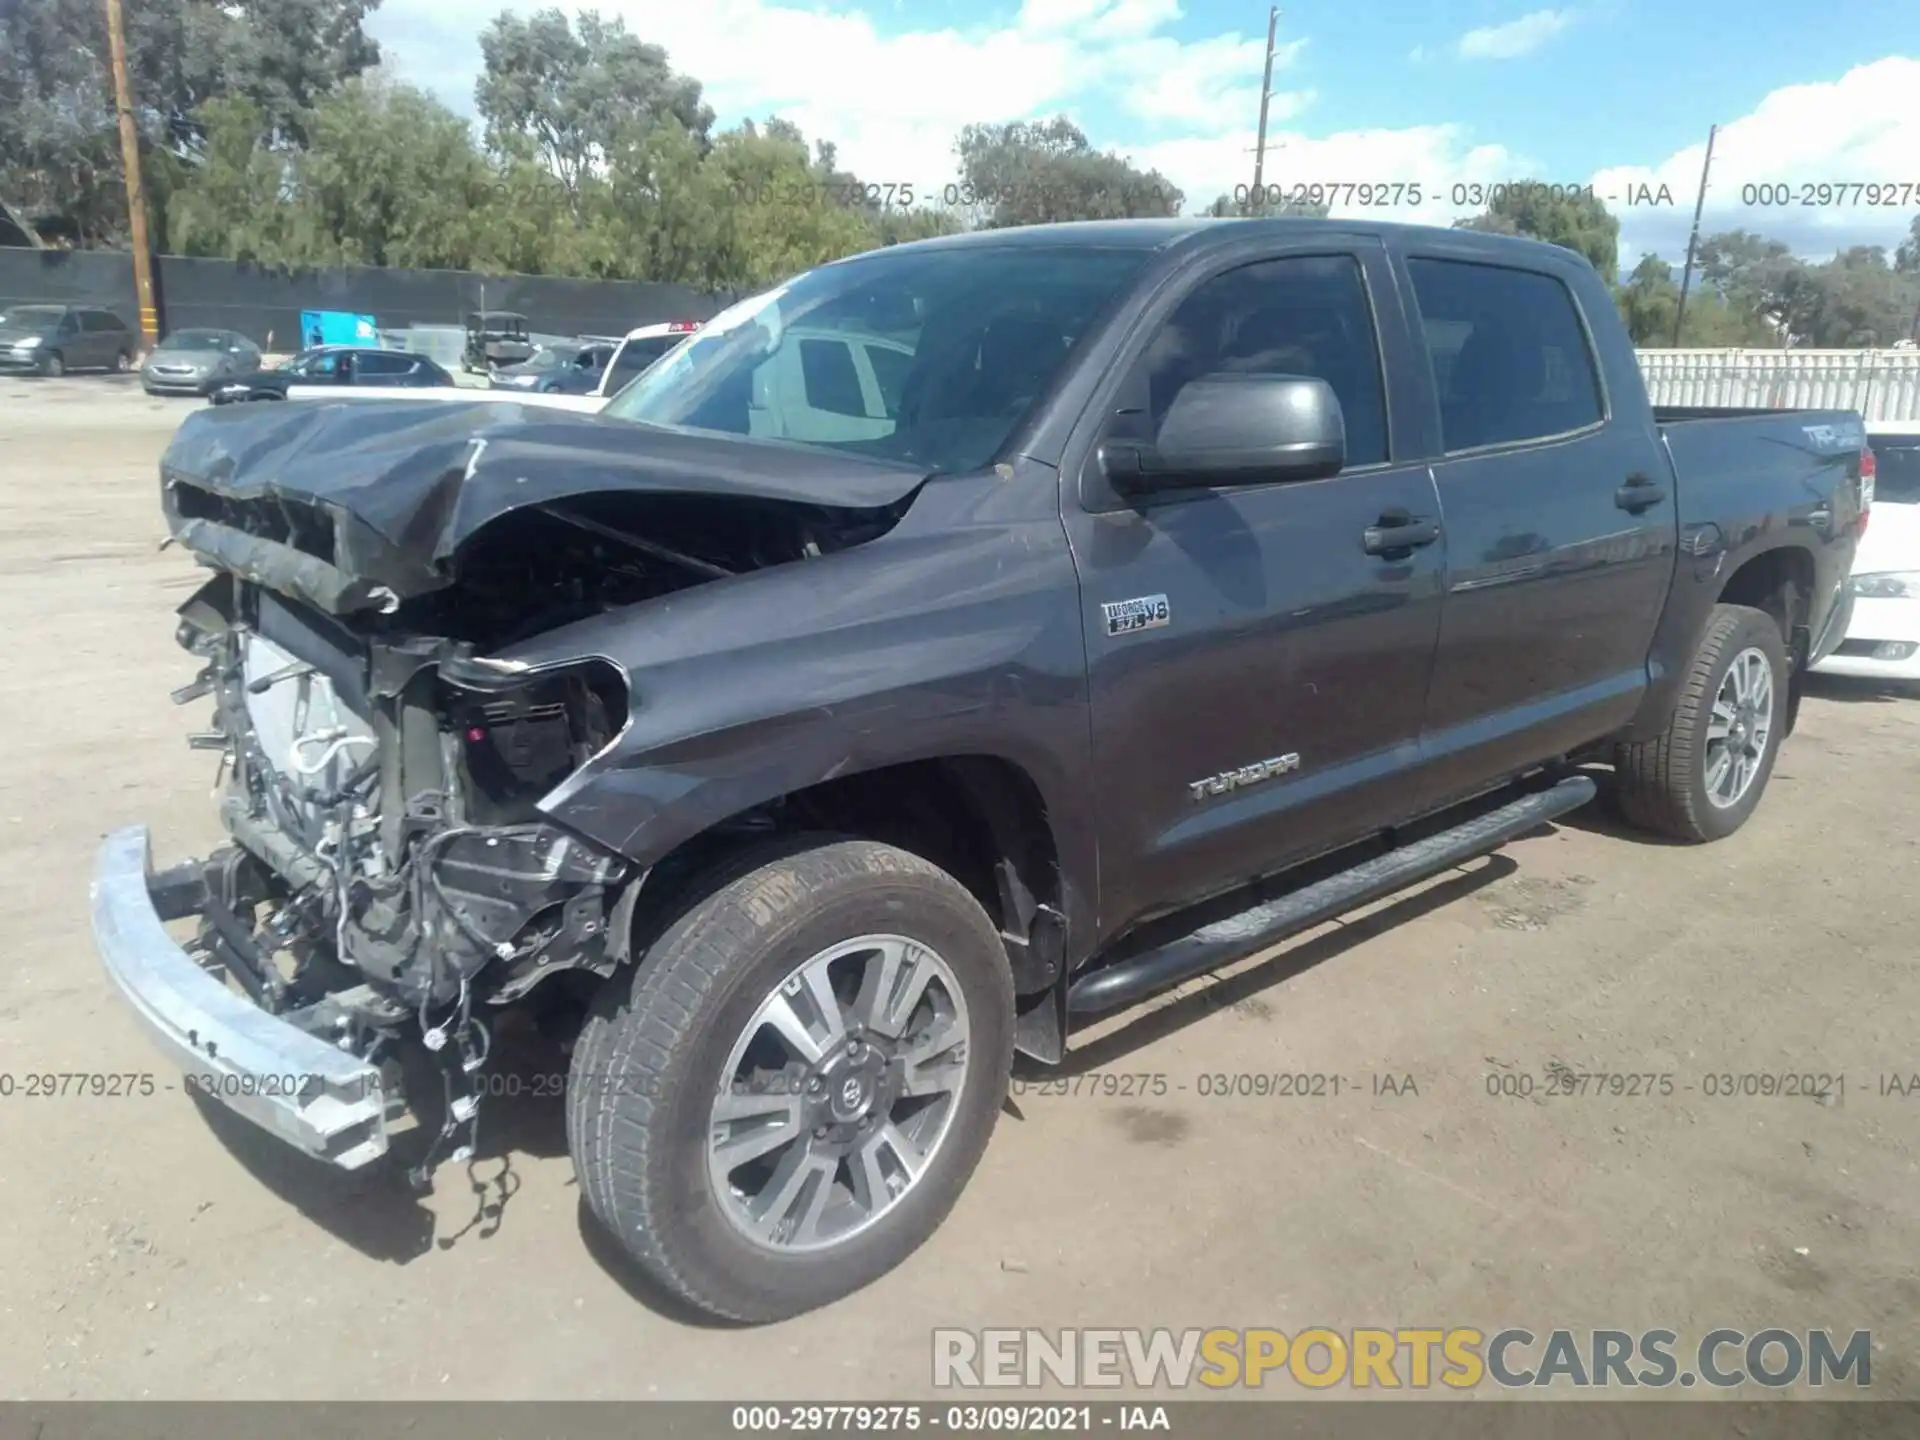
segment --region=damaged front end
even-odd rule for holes
[[[445,1101],[438,1133],[412,1176],[422,1186],[439,1160],[472,1154],[491,1033],[485,1017],[561,971],[608,975],[624,960],[644,868],[549,819],[541,803],[607,751],[628,725],[637,699],[621,666],[596,652],[534,667],[507,654],[516,643],[690,587],[817,555],[884,532],[899,506],[823,507],[733,483],[702,494],[681,469],[604,475],[596,489],[552,479],[571,459],[547,429],[531,440],[484,409],[494,431],[455,455],[384,432],[387,487],[334,452],[335,486],[293,482],[322,433],[313,415],[227,424],[212,440],[192,416],[163,464],[164,503],[172,536],[215,573],[180,609],[177,640],[203,664],[175,702],[211,701],[212,725],[189,743],[217,754],[219,816],[233,843],[203,862],[146,876],[144,831],[123,832],[104,850],[95,888],[95,929],[111,972],[155,1033],[230,1106],[338,1165],[361,1165],[386,1149],[386,1122],[400,1113],[400,1061],[421,1045],[439,1069]],[[197,931],[178,965],[163,949],[159,921],[194,917]],[[227,1073],[278,1064],[277,1097],[241,1092],[262,1082]],[[443,406],[417,422],[447,440]],[[493,472],[480,474],[485,441],[497,441]]]
[[[537,802],[616,736],[628,710],[623,677],[597,659],[534,675],[493,673],[457,641],[360,633],[228,571],[210,580],[181,610],[179,642],[206,663],[175,700],[212,699],[214,723],[192,743],[218,752],[220,819],[235,843],[205,863],[197,948],[203,965],[235,984],[268,1014],[325,1017],[333,1044],[374,1064],[416,1036],[440,1058],[447,1095],[441,1137],[423,1166],[471,1145],[479,1100],[473,1079],[487,1059],[487,1027],[478,1014],[521,997],[546,975],[579,967],[608,974],[619,959],[607,941],[612,913],[636,868],[542,817]]]

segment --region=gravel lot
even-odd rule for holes
[[[661,1310],[583,1224],[556,1099],[497,1103],[479,1161],[442,1170],[438,1192],[421,1204],[394,1174],[347,1176],[312,1168],[240,1125],[212,1126],[176,1089],[99,970],[87,930],[87,885],[94,845],[111,828],[146,820],[164,864],[214,844],[212,758],[181,743],[205,718],[166,699],[194,668],[172,642],[172,610],[197,584],[193,566],[159,544],[155,460],[190,402],[150,400],[129,382],[0,382],[0,626],[17,649],[2,678],[11,753],[0,775],[0,1071],[156,1072],[150,1098],[0,1098],[0,1390],[9,1398],[898,1398],[928,1395],[934,1326],[1479,1326],[1671,1328],[1694,1340],[1714,1327],[1873,1329],[1877,1395],[1919,1397],[1920,1101],[1882,1094],[1882,1077],[1920,1071],[1913,1019],[1920,1010],[1920,700],[1823,685],[1808,701],[1757,819],[1734,840],[1706,849],[1668,848],[1620,834],[1602,808],[1153,1009],[1108,1026],[1072,1063],[1092,1074],[1166,1076],[1160,1095],[1025,1095],[1003,1119],[981,1171],[946,1228],[900,1272],[838,1307],[762,1332],[702,1328]],[[1488,1075],[1543,1075],[1549,1069],[1674,1074],[1672,1096],[1493,1099]],[[1331,1071],[1361,1082],[1339,1099],[1201,1098],[1202,1076]],[[1845,1075],[1842,1100],[1707,1098],[1702,1076],[1782,1071]],[[1411,1076],[1418,1092],[1376,1099],[1373,1075]]]

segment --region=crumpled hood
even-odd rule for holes
[[[335,520],[332,565],[357,578],[379,582],[403,596],[443,586],[451,577],[447,561],[480,529],[512,510],[578,496],[616,491],[714,495],[853,509],[887,508],[909,497],[927,477],[917,469],[743,438],[670,430],[586,414],[508,402],[384,401],[379,404],[316,400],[208,409],[187,416],[160,462],[168,520],[175,537],[200,550],[188,528],[195,516],[231,526],[235,516],[258,515],[278,501],[317,507]]]

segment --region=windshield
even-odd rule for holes
[[[60,307],[41,305],[22,305],[0,311],[0,328],[39,329],[58,321],[65,311]]]
[[[1151,252],[1138,249],[1006,245],[879,252],[816,270],[725,311],[610,401],[602,413],[626,420],[827,446],[949,473],[987,465],[1060,374],[1074,343],[1142,268]]]
[[[1876,467],[1874,503],[1920,504],[1920,434],[1870,438],[1869,443],[1875,457]]]
[[[563,352],[553,349],[544,349],[537,352],[527,360],[506,368],[514,373],[534,373],[552,370],[571,360],[572,352]]]
[[[156,349],[168,351],[218,351],[226,349],[230,341],[224,332],[209,330],[184,330],[170,335]]]

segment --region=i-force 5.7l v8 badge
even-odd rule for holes
[[[1101,605],[1107,635],[1114,636],[1168,625],[1170,618],[1170,608],[1168,598],[1164,593],[1114,602],[1106,602]]]

